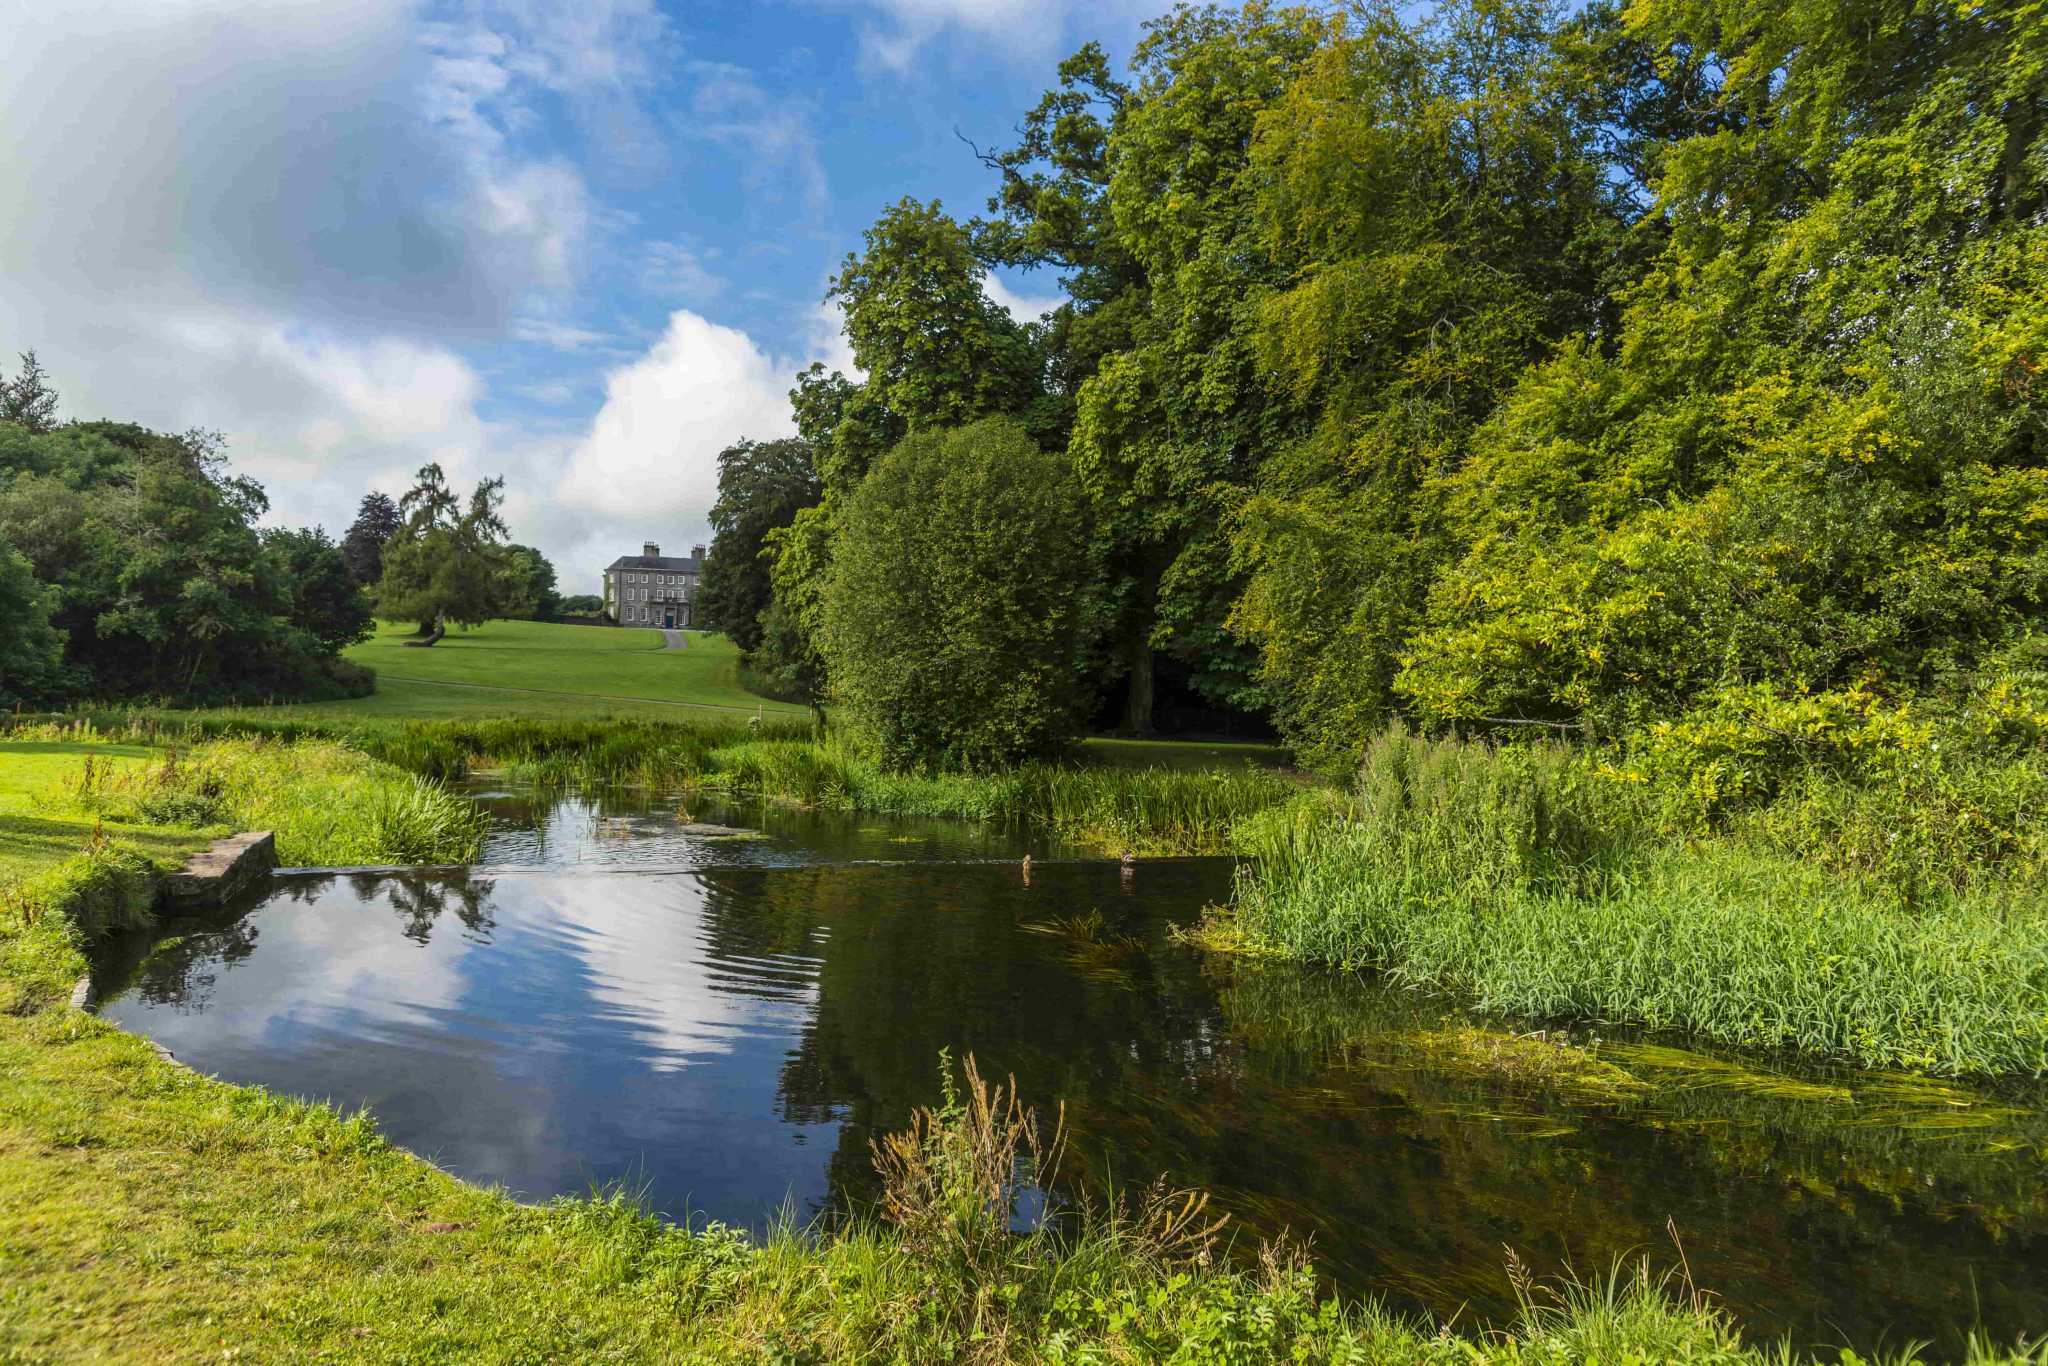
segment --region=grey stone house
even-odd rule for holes
[[[690,557],[663,557],[657,543],[647,542],[639,556],[621,556],[604,571],[604,612],[621,625],[672,628],[690,628],[706,547],[696,545]]]

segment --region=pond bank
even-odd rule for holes
[[[195,1076],[160,1062],[144,1041],[67,1008],[31,974],[14,1010],[0,1018],[0,1244],[8,1248],[9,1303],[0,1341],[30,1357],[93,1349],[121,1357],[172,1359],[233,1349],[257,1359],[323,1353],[351,1358],[735,1356],[1072,1359],[1084,1350],[1140,1359],[1180,1346],[1193,1358],[1556,1359],[1621,1356],[1762,1361],[1705,1302],[1653,1277],[1571,1288],[1487,1339],[1437,1337],[1434,1326],[1364,1306],[1334,1307],[1316,1295],[1314,1275],[1284,1256],[1257,1270],[1188,1263],[1137,1228],[1101,1224],[1069,1246],[1027,1246],[966,1278],[951,1255],[892,1226],[864,1224],[818,1239],[679,1232],[618,1199],[560,1201],[536,1209],[464,1184],[386,1144],[368,1120]],[[374,791],[403,792],[394,780],[354,788],[362,820],[312,825],[322,808],[275,799],[281,845],[362,851],[350,829],[406,835],[407,823],[373,818]],[[22,949],[78,968],[66,903],[46,898],[0,927],[10,978]],[[296,751],[273,745],[248,776]]]
[[[1394,736],[1376,748],[1355,788],[1252,816],[1237,828],[1237,846],[1256,868],[1198,938],[1213,948],[1273,954],[1375,971],[1398,983],[1450,993],[1484,1010],[1535,1020],[1615,1021],[1732,1045],[1954,1077],[2033,1078],[2048,1072],[2048,897],[2022,873],[1975,869],[1965,886],[1925,885],[1910,897],[1877,877],[1857,877],[1742,828],[1688,834],[1661,821],[1637,788],[1587,769],[1559,751],[1500,751],[1474,744]]]

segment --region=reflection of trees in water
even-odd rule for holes
[[[94,983],[101,997],[110,997],[131,989],[143,1001],[193,1015],[205,1011],[222,969],[244,961],[253,953],[259,936],[253,913],[280,897],[295,901],[315,900],[333,881],[325,877],[267,883],[218,910],[160,921],[153,929],[104,943],[94,953]]]
[[[1950,1308],[1980,1268],[1982,1312],[2008,1334],[2037,1321],[2048,1306],[2019,1269],[2048,1251],[2048,1198],[2027,1171],[2041,1150],[1992,1156],[1966,1137],[1944,1149],[1905,1143],[1826,1107],[1777,1113],[1753,1095],[1655,1089],[1625,1103],[1588,1105],[1425,1052],[1415,1042],[1443,1029],[1446,1003],[1288,964],[1231,963],[1164,947],[1160,914],[1222,895],[1157,868],[1140,869],[1136,898],[1120,896],[1114,871],[1039,868],[1027,893],[1013,869],[837,869],[750,876],[717,904],[708,935],[730,953],[818,952],[816,1003],[778,1077],[779,1112],[787,1123],[840,1123],[827,1171],[833,1208],[861,1207],[877,1194],[867,1143],[938,1097],[937,1052],[976,1053],[987,1076],[1015,1075],[1024,1098],[1046,1110],[1065,1099],[1072,1139],[1066,1179],[1097,1191],[1141,1185],[1159,1175],[1210,1189],[1234,1215],[1244,1249],[1284,1230],[1314,1239],[1318,1261],[1351,1289],[1404,1294],[1435,1309],[1495,1316],[1513,1311],[1499,1249],[1505,1241],[1546,1271],[1668,1248],[1665,1222],[1675,1219],[1698,1276],[1764,1330],[1833,1337],[1830,1321],[1863,1336],[1884,1325],[1949,1339],[1960,1328]],[[1093,943],[1022,929],[1027,922],[1081,924],[1092,910],[1104,921]],[[1143,943],[1104,971],[1097,948],[1132,936]]]
[[[377,876],[352,879],[359,896],[366,900],[383,899],[398,916],[404,936],[422,945],[428,944],[436,921],[452,910],[465,929],[476,934],[488,934],[495,926],[487,906],[496,880],[457,874],[434,876]]]
[[[140,965],[134,993],[149,1004],[175,1007],[180,1013],[199,1013],[205,1011],[221,970],[248,958],[256,946],[259,931],[246,916],[229,925],[183,933],[158,941]]]
[[[827,1168],[835,1205],[864,1205],[876,1193],[867,1140],[908,1123],[913,1108],[938,1099],[940,1049],[976,1053],[987,1076],[1015,1075],[1025,1098],[1048,1110],[1062,1098],[1080,1099],[1127,1072],[1183,1077],[1199,1071],[1214,1046],[1213,1007],[1161,982],[1152,957],[1126,953],[1107,976],[1076,967],[1074,942],[1019,928],[1050,915],[1098,913],[1110,934],[1156,936],[1163,931],[1162,908],[1200,894],[1219,895],[1214,869],[1160,870],[1135,898],[1122,895],[1114,868],[1039,869],[1028,892],[1014,867],[814,869],[769,877],[762,894],[792,903],[770,914],[775,923],[825,927],[815,1008],[778,1081],[781,1114],[792,1123],[840,1122],[840,1138]]]

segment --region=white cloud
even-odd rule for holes
[[[576,391],[570,384],[558,381],[550,381],[517,386],[514,392],[534,402],[548,406],[560,406],[570,401]]]
[[[1027,294],[1013,288],[997,275],[991,274],[983,278],[983,289],[988,298],[1007,311],[1017,322],[1034,323],[1065,301],[1065,296],[1057,293],[1045,295]]]
[[[886,72],[907,73],[928,43],[947,33],[963,34],[982,47],[1004,53],[1019,61],[1038,61],[1058,47],[1079,20],[1093,26],[1112,25],[1120,27],[1166,8],[1153,0],[837,0],[877,15],[881,21],[864,24],[861,31],[863,61]],[[1106,37],[1101,31],[1089,31],[1085,37]]]
[[[546,317],[522,317],[513,322],[509,333],[516,340],[547,346],[560,351],[577,351],[607,340],[607,334]]]
[[[700,540],[716,495],[716,453],[741,437],[774,438],[793,432],[787,396],[798,363],[771,356],[743,332],[713,324],[694,312],[676,311],[661,339],[644,355],[607,376],[605,402],[571,455],[553,500],[560,508],[586,513],[590,520],[645,529],[633,535],[679,545]]]
[[[725,282],[706,265],[706,253],[686,241],[652,241],[643,248],[639,273],[639,285],[648,293],[674,300],[701,301],[723,292]]]

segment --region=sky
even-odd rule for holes
[[[1092,37],[1123,61],[1159,0],[68,0],[33,7],[0,25],[0,357],[33,347],[60,391],[64,416],[221,431],[235,467],[267,486],[273,524],[322,525],[339,537],[366,491],[401,494],[419,465],[438,460],[458,484],[503,474],[512,536],[549,554],[565,593],[598,592],[601,566],[652,539],[673,555],[708,540],[718,451],[738,438],[788,435],[787,389],[812,360],[851,369],[851,357],[823,291],[882,207],[905,195],[938,200],[962,218],[982,211],[993,181],[961,140],[1004,146],[1065,55]],[[1056,280],[1007,272],[986,282],[991,297],[1025,318],[1052,304]]]

